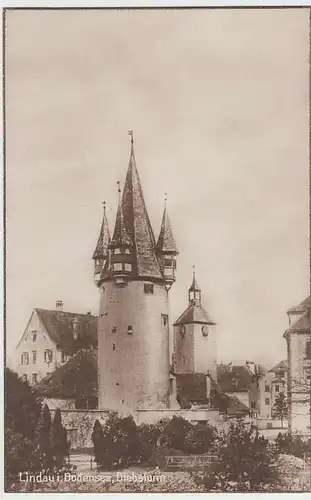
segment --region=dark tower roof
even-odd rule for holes
[[[110,242],[110,235],[108,222],[106,214],[106,205],[104,201],[103,206],[104,204],[104,210],[103,219],[99,236],[96,247],[93,254],[93,259],[99,259],[103,257],[106,257],[108,253],[108,249]]]
[[[189,289],[189,293],[191,291],[199,291],[200,293],[201,289],[196,280],[195,272],[193,272],[193,278],[192,283]]]
[[[154,235],[146,207],[136,164],[134,149],[132,131],[131,134],[131,146],[130,159],[125,181],[122,198],[120,200],[114,233],[111,246],[115,246],[120,244],[133,246],[133,270],[131,276],[137,278],[163,279],[163,275],[161,267],[156,254],[156,244]],[[108,261],[107,261],[101,276],[102,279],[109,277],[110,273]]]
[[[157,243],[157,251],[160,253],[177,254],[179,253],[176,244],[173,234],[170,220],[167,212],[167,208],[165,207],[163,214],[160,232]]]
[[[110,245],[111,247],[122,246],[133,246],[133,242],[132,238],[128,234],[124,224],[123,209],[123,207],[120,198],[119,202],[114,232],[112,240]]]
[[[189,306],[176,321],[173,326],[191,324],[195,323],[200,324],[208,324],[212,325],[216,324],[210,317],[202,306],[201,301],[201,289],[198,284],[196,280],[195,273],[194,269],[192,283],[188,291],[189,295]],[[194,295],[198,291],[199,298],[191,298],[191,291]]]

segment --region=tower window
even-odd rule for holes
[[[32,351],[32,360],[33,364],[36,364],[37,354],[37,352],[36,351]]]
[[[21,358],[21,364],[24,365],[28,365],[29,363],[29,354],[27,352],[23,352],[25,353],[22,353]]]
[[[129,263],[125,263],[124,266],[125,271],[131,272],[132,270],[132,264]]]
[[[183,364],[185,364],[185,356],[183,356],[182,359]]]
[[[112,346],[112,350],[115,351],[116,347],[115,343],[113,343]]]
[[[270,392],[270,388],[268,384],[265,384],[265,392]]]
[[[167,267],[173,267],[173,260],[169,259],[164,259],[164,266]]]
[[[279,385],[276,385],[275,387],[275,391],[278,392],[279,392]]]
[[[101,260],[97,259],[95,261],[95,266],[100,266],[100,261]]]
[[[161,313],[161,317],[163,325],[166,326],[168,325],[168,315],[162,314]]]
[[[185,326],[181,326],[180,329],[180,334],[182,338],[184,338],[186,330],[186,327]]]
[[[269,398],[265,398],[265,405],[270,405],[270,399]]]
[[[113,266],[113,270],[116,271],[122,271],[122,263],[114,263]]]
[[[144,293],[147,294],[153,294],[154,292],[154,285],[149,283],[145,283],[144,286]]]
[[[112,333],[116,333],[117,331],[117,330],[116,326],[113,326],[112,329]]]
[[[132,335],[133,334],[133,330],[132,325],[128,325],[128,330],[127,331],[128,335]]]

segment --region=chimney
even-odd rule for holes
[[[64,311],[63,310],[63,301],[61,300],[57,300],[56,303],[56,310]]]
[[[91,315],[91,311],[89,311],[88,310],[87,315]]]

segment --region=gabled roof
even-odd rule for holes
[[[59,346],[74,346],[73,325],[74,320],[79,321],[79,341],[84,341],[86,345],[96,345],[97,341],[97,322],[98,318],[89,314],[80,314],[55,310],[48,310],[36,308],[34,311],[37,313],[51,339]]]
[[[202,324],[211,324],[211,325],[215,324],[208,314],[201,305],[197,305],[191,304],[184,312],[176,321],[173,326],[195,323]]]
[[[301,332],[305,332],[310,330],[310,323],[309,312],[308,310],[295,322],[285,331],[284,336],[285,336],[289,333]]]
[[[287,360],[282,360],[270,369],[269,372],[273,372],[277,374],[278,373],[282,372],[287,371],[288,367]]]
[[[110,242],[110,235],[108,221],[107,219],[105,206],[104,205],[104,210],[103,219],[99,236],[96,247],[93,254],[93,260],[97,259],[108,256],[108,249]]]
[[[81,350],[71,358],[63,365],[59,367],[52,373],[43,378],[34,388],[39,394],[48,398],[73,399],[85,397],[97,397],[97,349],[88,349],[86,350]]]
[[[176,244],[175,239],[173,235],[171,224],[167,211],[166,206],[163,213],[161,226],[159,235],[157,243],[157,250],[159,253],[178,254],[178,250]]]
[[[311,296],[309,296],[303,300],[300,304],[292,307],[287,310],[287,312],[288,314],[293,313],[302,313],[308,310],[311,306]]]
[[[249,388],[254,376],[249,369],[245,366],[226,365],[222,364],[217,367],[217,373],[218,383],[221,390],[226,393],[235,392],[247,392]]]

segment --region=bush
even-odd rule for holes
[[[36,471],[38,466],[34,452],[34,438],[36,425],[41,411],[41,402],[38,396],[32,390],[27,382],[20,379],[16,373],[7,368],[4,375],[4,387],[5,391],[4,400],[4,426],[5,430],[4,439],[5,463],[5,473],[6,487],[9,487],[9,483],[16,478],[18,472],[26,470],[30,472]]]
[[[305,453],[311,453],[311,439],[307,440],[303,440],[298,434],[283,433],[279,433],[275,441],[275,444],[277,452],[282,454],[293,455],[300,458],[303,458]]]
[[[266,491],[273,486],[277,480],[277,473],[275,465],[275,450],[264,437],[260,436],[253,427],[247,428],[243,421],[231,424],[228,432],[222,436],[220,435],[216,445],[217,461],[211,463],[210,467],[205,470],[203,474],[195,476],[198,484],[204,484],[207,491],[221,491],[225,492],[230,491],[242,492],[251,491]]]
[[[65,428],[63,427],[61,417],[61,413],[59,409],[57,409],[54,416],[52,427],[52,437],[51,448],[53,459],[53,467],[58,471],[63,469],[66,465],[66,461],[69,456],[69,446],[67,438],[67,433]]]

